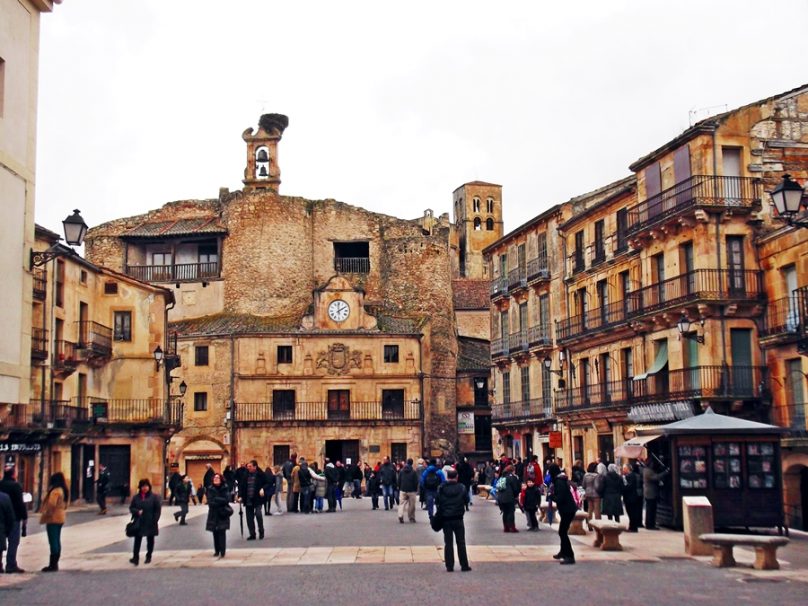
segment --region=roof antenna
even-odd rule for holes
[[[689,111],[689,124],[691,128],[693,126],[698,122],[719,113],[724,113],[728,111],[728,104],[723,104],[721,105],[717,105],[700,108],[694,108]],[[714,110],[720,110],[720,112]]]

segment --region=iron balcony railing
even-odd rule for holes
[[[552,346],[552,337],[550,327],[545,325],[529,326],[528,333],[528,339],[530,348],[541,347],[548,347]]]
[[[527,351],[529,347],[528,329],[526,328],[509,335],[509,352],[512,353],[522,351]]]
[[[46,297],[47,279],[45,271],[41,269],[36,269],[33,274],[33,299],[44,301]]]
[[[336,257],[334,260],[334,268],[336,272],[343,273],[366,274],[370,272],[370,259],[367,257]]]
[[[5,428],[26,429],[64,429],[83,422],[87,422],[87,409],[71,405],[69,401],[48,401],[32,400],[27,404],[17,404],[5,405],[5,411],[0,404],[0,426]]]
[[[768,337],[792,335],[799,335],[803,328],[806,318],[801,312],[805,312],[805,303],[803,295],[795,294],[768,303],[765,325],[761,333],[761,337]]]
[[[508,355],[508,338],[496,338],[491,340],[491,354],[493,358],[502,357]]]
[[[421,403],[415,400],[400,402],[350,402],[347,408],[335,409],[329,407],[329,402],[307,402],[283,403],[263,402],[245,403],[239,402],[235,404],[235,419],[237,423],[296,421],[355,421],[359,422],[372,421],[417,421],[421,419]]]
[[[183,403],[180,398],[172,397],[168,401],[156,398],[142,399],[108,399],[96,397],[75,397],[74,404],[87,410],[88,419],[94,424],[147,425],[156,425],[182,427],[183,413]]]
[[[506,275],[501,277],[497,277],[492,280],[490,284],[490,293],[492,298],[508,294],[508,279]]]
[[[553,417],[552,399],[537,399],[528,400],[496,404],[492,406],[492,421],[502,423],[512,421],[520,421],[532,419],[548,419]]]
[[[776,406],[771,409],[771,422],[776,425],[787,429],[788,431],[783,436],[786,440],[791,439],[795,439],[804,440],[808,439],[808,404],[803,401],[796,401],[786,405]]]
[[[701,301],[760,301],[764,295],[761,272],[753,270],[721,270],[703,269],[694,270],[662,282],[644,287],[628,294],[626,299],[600,307],[587,310],[586,314],[579,314],[559,321],[557,325],[557,338],[561,341],[612,328],[625,322],[686,304]]]
[[[523,265],[516,268],[508,272],[508,289],[513,290],[527,286],[527,267]]]
[[[48,353],[48,330],[43,328],[36,327],[32,327],[31,340],[31,357],[35,359],[42,360],[47,359]]]
[[[558,396],[556,401],[557,411],[594,408],[604,408],[665,401],[696,399],[748,399],[765,397],[768,393],[767,378],[767,368],[758,366],[701,366],[660,372],[638,380],[628,379],[606,382],[598,382],[570,389]]]
[[[57,369],[74,368],[82,361],[76,344],[72,342],[64,340],[57,340],[54,344],[53,366]]]
[[[220,265],[218,261],[168,265],[127,265],[126,274],[144,282],[171,282],[194,281],[219,278],[220,274]]]
[[[91,356],[108,357],[112,354],[112,339],[113,333],[112,328],[103,325],[93,321],[78,321],[79,333],[79,342],[78,347],[87,350]]]
[[[550,278],[550,274],[547,254],[545,250],[542,254],[541,252],[538,257],[527,260],[527,279],[529,283],[535,280],[545,280]]]
[[[696,175],[682,181],[637,205],[628,211],[626,232],[629,237],[644,229],[650,228],[683,212],[696,208],[750,208],[761,196],[761,186],[758,179],[745,177],[729,177],[702,175]]]

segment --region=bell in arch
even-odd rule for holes
[[[268,157],[267,151],[264,149],[260,149],[257,153],[257,154],[256,158],[258,162],[267,162],[269,158]]]
[[[263,165],[259,168],[258,175],[258,176],[264,178],[268,177],[268,174],[267,167]]]

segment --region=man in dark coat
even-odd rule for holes
[[[110,473],[107,466],[100,462],[99,467],[98,477],[96,481],[97,492],[96,496],[99,509],[98,515],[102,515],[107,513],[106,500],[109,490]],[[173,496],[173,488],[172,490],[172,498]],[[169,486],[171,485],[169,481]]]
[[[327,512],[336,512],[336,500],[337,490],[340,480],[340,473],[338,468],[327,458],[324,473],[326,480],[326,496],[328,504]]]
[[[296,465],[297,456],[294,452],[290,457],[290,459],[285,462],[282,467],[282,474],[287,483],[287,512],[295,512],[297,509],[292,488],[293,484],[292,472]]]
[[[363,477],[362,469],[358,463],[350,463],[348,466],[348,470],[346,474],[352,483],[352,497],[356,499],[362,499],[361,489],[361,485]]]
[[[17,482],[15,465],[7,465],[4,471],[3,478],[0,482],[0,492],[5,493],[10,499],[14,514],[15,520],[7,531],[8,552],[7,554],[6,573],[21,573],[26,572],[18,566],[16,558],[21,536],[27,533],[27,509],[24,502],[22,486]]]
[[[394,508],[395,504],[394,492],[396,485],[396,469],[392,464],[389,457],[385,457],[382,465],[378,473],[383,493],[383,500],[385,512]]]
[[[468,458],[464,456],[457,465],[458,478],[458,482],[465,487],[469,495],[469,500],[466,506],[466,510],[468,511],[468,506],[471,505],[471,494],[472,482],[474,474],[474,470],[468,461]]]
[[[653,459],[647,462],[642,474],[644,495],[646,512],[645,517],[645,528],[649,530],[658,530],[656,523],[657,503],[659,495],[659,484],[669,472],[669,469],[658,473],[656,464]]]
[[[558,533],[560,538],[561,545],[558,554],[554,555],[554,559],[560,560],[560,564],[575,564],[575,555],[570,541],[568,535],[569,528],[573,520],[578,509],[577,505],[571,491],[567,476],[563,470],[557,474],[554,483],[554,499],[560,518]]]
[[[451,573],[454,569],[454,542],[456,541],[459,561],[461,566],[461,571],[471,571],[468,560],[465,539],[464,515],[468,501],[468,492],[463,484],[458,483],[458,474],[456,470],[447,470],[447,481],[439,487],[436,498],[437,510],[443,519],[444,551],[446,570]]]
[[[258,539],[264,539],[264,530],[263,519],[261,511],[262,501],[265,495],[264,489],[267,484],[267,479],[265,473],[259,469],[256,460],[251,460],[244,469],[239,469],[236,474],[238,486],[238,501],[244,504],[246,509],[247,524],[249,532],[248,540],[256,540],[256,521],[258,528]]]
[[[419,475],[413,468],[413,461],[410,457],[400,472],[398,480],[400,492],[400,500],[398,510],[398,516],[400,524],[404,522],[404,514],[406,509],[408,518],[411,523],[415,523],[415,511],[419,485]]]
[[[7,536],[16,523],[16,519],[11,501],[7,494],[0,492],[0,573],[3,572],[2,556],[7,546]]]
[[[515,525],[515,510],[521,490],[521,480],[516,476],[512,465],[508,465],[504,470],[505,484],[503,488],[497,488],[497,494],[496,498],[502,514],[504,532],[515,533],[519,532]]]
[[[300,513],[310,514],[312,510],[312,506],[314,489],[312,477],[306,459],[302,456],[299,461],[298,477],[298,481],[300,488]]]

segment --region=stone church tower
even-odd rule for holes
[[[502,186],[480,181],[473,181],[458,187],[453,194],[453,202],[456,228],[458,232],[459,268],[459,278],[490,279],[487,266],[484,264],[482,251],[503,236]]]
[[[277,146],[288,124],[288,117],[281,114],[265,114],[260,117],[258,132],[254,134],[251,127],[245,130],[241,137],[247,144],[247,163],[243,179],[244,191],[267,190],[278,193],[281,180]]]

